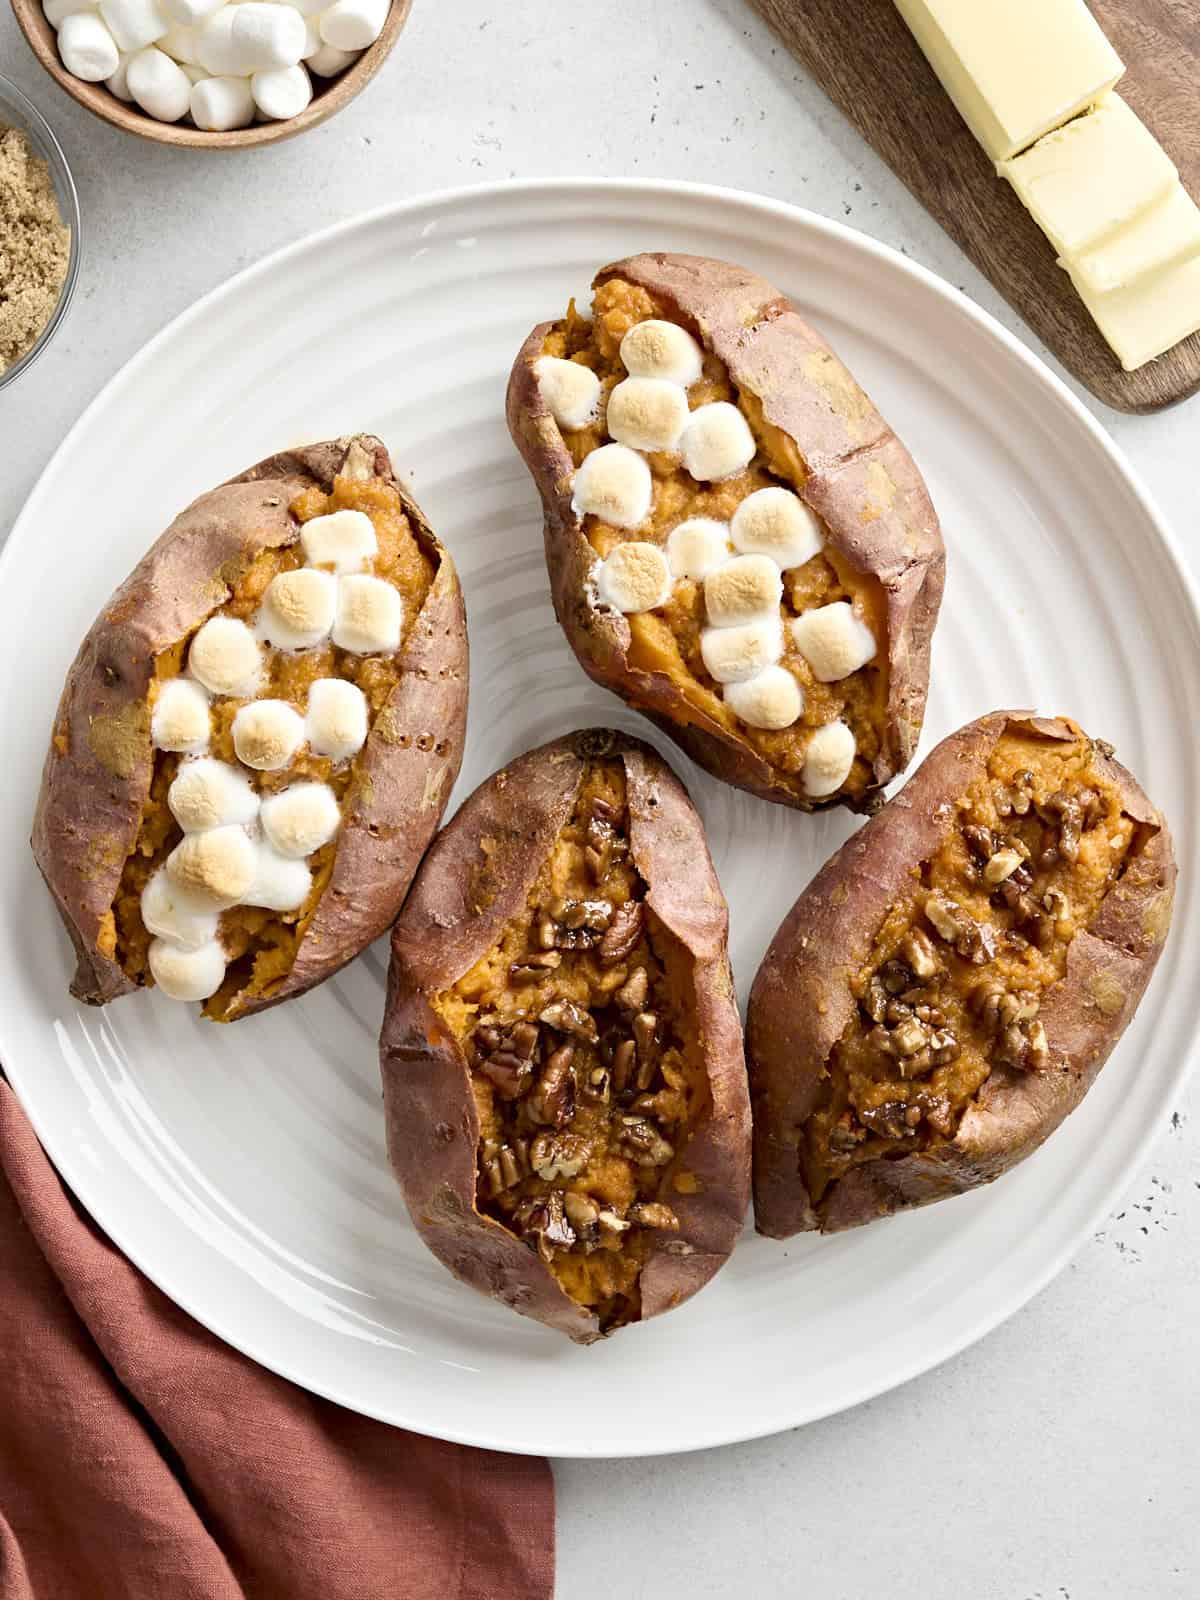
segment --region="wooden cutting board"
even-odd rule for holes
[[[890,0],[751,0],[825,92],[1065,366],[1100,399],[1120,411],[1147,413],[1175,404],[1200,390],[1200,334],[1135,373],[1125,373],[1095,327],[1048,242],[967,129]],[[1186,188],[1200,201],[1200,0],[1090,0],[1092,9],[1128,68],[1119,90],[1160,139],[1176,163]]]

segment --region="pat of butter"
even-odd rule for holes
[[[1074,272],[1071,279],[1101,331],[1127,371],[1133,371],[1167,351],[1183,339],[1200,330],[1200,256],[1196,256],[1144,278],[1132,286],[1095,295]]]
[[[1100,99],[1122,77],[1124,66],[1083,0],[894,0],[897,7],[966,123],[994,161],[1007,160]]]
[[[1059,265],[1065,267],[1093,294],[1102,294],[1136,284],[1149,275],[1200,254],[1200,209],[1180,184],[1176,183],[1164,198],[1110,239],[1081,254],[1072,261],[1060,259]]]
[[[1071,259],[1107,239],[1163,198],[1179,178],[1174,164],[1133,110],[1114,93],[1094,110],[1041,139],[1037,146],[999,167],[1061,256]]]

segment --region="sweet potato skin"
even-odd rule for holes
[[[597,273],[596,286],[619,276],[659,298],[724,365],[739,388],[759,398],[765,420],[793,439],[811,474],[798,493],[826,523],[830,544],[858,569],[879,579],[886,601],[889,675],[886,729],[873,769],[873,784],[855,808],[875,810],[881,788],[908,765],[919,739],[927,696],[931,643],[944,588],[945,552],[936,512],[914,460],[831,349],[771,284],[742,268],[708,258],[651,252],[611,264]],[[634,666],[629,659],[631,632],[624,616],[593,604],[595,555],[571,506],[574,463],[540,392],[534,368],[553,323],[534,328],[511,369],[507,403],[509,429],[543,501],[545,551],[556,615],[586,673],[648,716],[709,773],[763,798],[805,811],[854,802],[849,796],[814,802],[787,785],[750,743],[684,700],[670,677]]]
[[[997,1064],[966,1112],[953,1139],[912,1156],[864,1163],[835,1183],[819,1207],[813,1207],[797,1158],[800,1131],[814,1107],[827,1058],[856,1011],[850,977],[862,968],[887,907],[900,894],[914,864],[932,854],[953,820],[953,802],[982,772],[995,745],[1010,726],[1052,741],[1075,741],[1082,731],[1072,721],[1001,710],[963,727],[937,746],[900,793],[828,861],[799,898],[776,934],[756,975],[748,1005],[747,1041],[755,1128],[754,1187],[757,1231],[780,1239],[801,1231],[834,1232],[971,1189],[994,1179],[1032,1153],[1080,1103],[1137,1009],[1169,931],[1176,872],[1170,829],[1130,773],[1114,760],[1098,753],[1097,763],[1122,794],[1123,809],[1142,829],[1143,845],[1103,900],[1094,922],[1072,940],[1064,978],[1046,993],[1039,1013],[1052,1055],[1047,1070],[1021,1073]]]
[[[77,967],[70,992],[85,1003],[103,1005],[136,988],[117,963],[98,948],[101,929],[136,839],[155,764],[147,702],[156,656],[188,635],[227,601],[237,580],[261,550],[289,545],[299,538],[299,524],[288,511],[297,494],[315,486],[328,490],[339,472],[383,477],[396,486],[419,543],[436,565],[434,581],[400,655],[400,681],[374,722],[346,799],[333,871],[284,981],[270,993],[232,1006],[231,1021],[299,995],[331,975],[389,928],[441,816],[461,763],[466,723],[468,666],[465,608],[455,567],[404,485],[396,479],[385,445],[371,435],[361,435],[277,454],[204,495],[179,515],[116,591],[85,638],[70,670],[57,712],[32,829],[33,854],[75,948]]]
[[[712,1101],[667,1172],[668,1181],[682,1156],[699,1181],[697,1194],[669,1194],[681,1231],[655,1246],[641,1274],[641,1321],[675,1307],[701,1288],[728,1258],[742,1227],[749,1198],[750,1121],[740,1023],[726,949],[728,914],[697,815],[683,786],[649,746],[608,730],[588,730],[529,751],[481,785],[433,844],[392,935],[392,957],[380,1050],[389,1155],[413,1220],[426,1244],[460,1280],[585,1345],[602,1336],[596,1316],[568,1298],[544,1263],[505,1227],[475,1210],[479,1125],[466,1056],[431,1004],[431,997],[451,987],[498,941],[506,924],[520,913],[561,828],[568,819],[589,758],[619,757],[626,775],[632,857],[647,886],[647,904],[688,952],[692,965],[692,992]]]

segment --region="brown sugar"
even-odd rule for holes
[[[21,359],[33,347],[56,307],[68,266],[70,250],[70,230],[64,225],[47,165],[35,151],[23,130],[0,125],[0,374]]]

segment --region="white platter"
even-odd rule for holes
[[[266,1366],[364,1413],[435,1435],[515,1451],[584,1456],[672,1452],[768,1434],[844,1408],[923,1371],[986,1333],[1049,1280],[1115,1197],[1176,1096],[1197,1038],[1200,633],[1195,596],[1151,502],[1097,425],[1047,371],[965,298],[899,256],[845,228],[767,200],[704,188],[634,182],[548,182],[447,194],[372,214],[298,244],[240,275],[157,336],[97,398],[54,457],[12,533],[0,567],[0,743],[8,773],[0,861],[0,1055],[53,1160],[102,1227],[180,1306]],[[154,536],[199,491],[285,445],[365,428],[381,434],[458,561],[467,593],[472,649],[471,735],[458,797],[519,750],[574,727],[607,720],[652,738],[694,790],[732,908],[735,965],[742,995],[779,917],[854,820],[794,816],[703,777],[635,715],[586,682],[552,620],[535,495],[503,425],[507,367],[531,324],[559,312],[604,261],[643,248],[680,249],[744,260],[781,286],[831,339],[918,457],[944,521],[951,564],[924,745],[999,704],[1068,711],[1115,745],[1174,822],[1182,874],[1176,929],[1142,1012],[1082,1109],[1039,1154],[988,1190],[836,1239],[769,1243],[750,1234],[715,1283],[679,1312],[585,1351],[459,1287],[415,1239],[385,1162],[375,1050],[386,958],[378,947],[317,993],[263,1017],[218,1030],[154,995],[91,1012],[67,999],[68,947],[25,847],[40,762],[62,676],[92,615]]]

